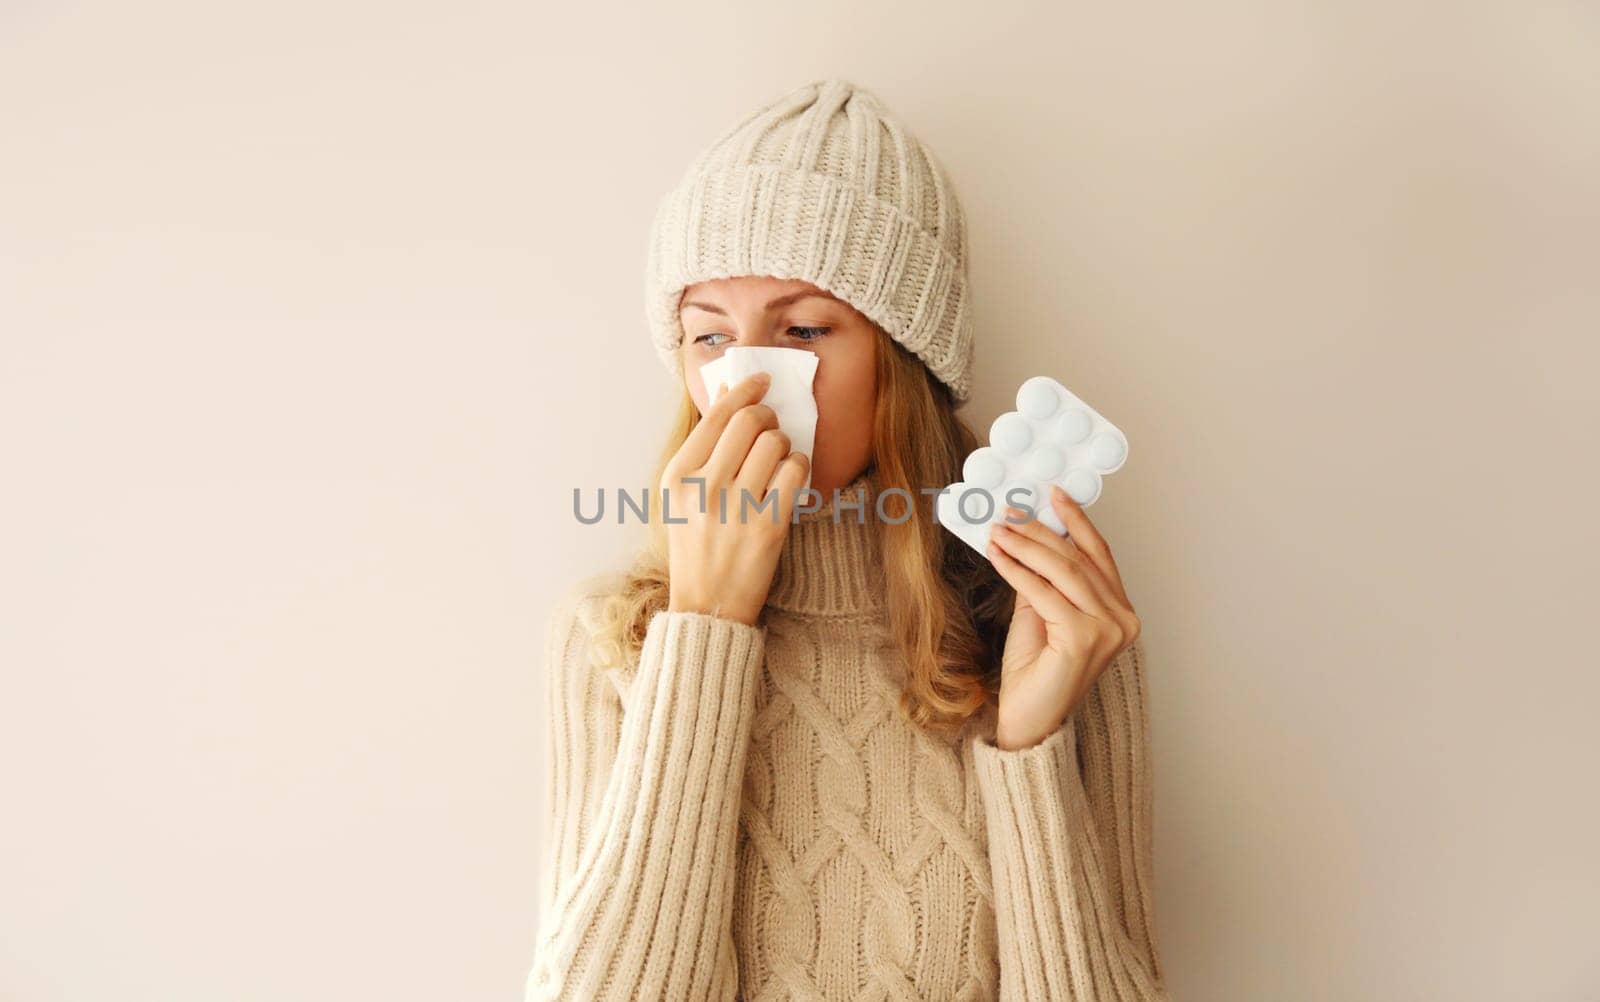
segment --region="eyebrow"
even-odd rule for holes
[[[806,290],[802,290],[770,300],[765,306],[766,311],[771,311],[803,299],[812,298],[818,298],[836,301],[835,297],[822,293]],[[724,309],[714,304],[704,303],[696,301],[691,301],[680,304],[682,309],[693,307],[707,312],[724,316],[728,315]]]

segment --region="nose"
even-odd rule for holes
[[[777,340],[769,325],[762,322],[760,317],[750,317],[745,320],[743,329],[745,333],[741,334],[738,343],[745,346],[760,347],[776,346]]]

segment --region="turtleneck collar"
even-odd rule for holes
[[[877,494],[868,468],[848,484],[833,490],[821,490],[821,508],[797,515],[784,542],[766,605],[795,613],[815,615],[855,615],[883,608],[881,548],[883,524],[876,516]],[[890,510],[897,513],[899,507],[891,503]]]

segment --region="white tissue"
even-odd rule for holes
[[[814,393],[814,379],[819,360],[815,352],[804,349],[760,346],[734,346],[726,349],[720,358],[701,366],[700,373],[708,396],[715,394],[718,383],[725,383],[730,388],[757,372],[766,372],[772,375],[771,385],[759,401],[775,410],[780,429],[789,437],[793,451],[802,452],[810,461],[813,457],[817,409]],[[811,472],[809,463],[803,487],[810,488]]]

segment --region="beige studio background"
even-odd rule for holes
[[[655,450],[669,390],[645,337],[640,298],[645,228],[656,197],[717,130],[790,86],[837,73],[878,91],[946,160],[972,220],[981,381],[967,418],[984,429],[1027,375],[1056,374],[1128,431],[1133,454],[1092,513],[1113,544],[1146,627],[1153,686],[1159,931],[1177,1000],[1600,999],[1594,558],[1600,227],[1600,13],[1593,4],[1245,3],[1190,5],[675,5],[644,8],[356,2],[114,4],[15,0],[0,6],[0,989],[6,1002],[519,999],[537,916],[540,631],[557,594],[631,545],[631,529],[574,529],[572,486],[639,482]]]

